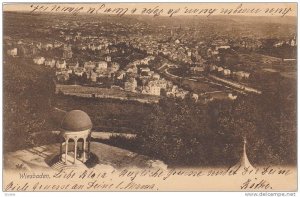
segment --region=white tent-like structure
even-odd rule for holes
[[[239,167],[239,170],[247,169],[247,171],[251,171],[252,170],[254,171],[255,169],[251,164],[248,159],[246,152],[246,142],[247,144],[246,138],[244,138],[243,145],[243,152],[241,157],[238,163],[231,167],[230,169],[233,170],[237,170]]]

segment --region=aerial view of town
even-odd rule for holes
[[[297,75],[297,17],[291,16],[280,17],[276,16],[191,16],[157,17],[141,15],[96,15],[53,13],[3,12],[3,70],[4,110],[3,147],[8,159],[4,161],[5,168],[23,169],[35,167],[29,162],[18,163],[13,155],[21,150],[31,150],[35,147],[49,147],[40,151],[40,154],[55,149],[61,154],[46,161],[48,168],[59,169],[78,163],[84,163],[89,167],[106,159],[106,164],[115,167],[122,167],[126,165],[171,167],[235,166],[242,158],[250,166],[271,165],[296,165],[297,159],[296,107],[297,93],[296,89]],[[117,160],[118,154],[128,153],[139,154],[139,161],[134,157]]]

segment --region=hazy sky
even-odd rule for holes
[[[209,11],[212,12],[212,15],[228,15],[228,13],[232,8],[230,15],[270,16],[282,16],[284,12],[287,12],[283,15],[290,16],[297,16],[297,4],[295,3],[228,3],[92,3],[88,4],[72,3],[64,3],[46,4],[41,3],[33,5],[38,6],[43,9],[37,9],[36,11],[41,11],[46,8],[46,12],[51,10],[55,12],[62,12],[63,8],[68,8],[79,9],[80,7],[80,12],[83,13],[87,12],[91,8],[98,9],[98,14],[104,13],[105,9],[110,8],[112,12],[112,9],[119,8],[128,9],[125,15],[129,15],[134,8],[138,8],[133,14],[141,14],[144,8],[150,8],[149,13],[143,13],[146,15],[151,15],[155,14],[153,9],[155,8],[157,13],[162,16],[166,16],[170,15],[169,10],[173,8],[173,12],[179,11],[172,16],[179,15],[207,15]],[[7,4],[4,4],[3,9],[5,11],[32,11],[31,3],[11,3]],[[238,11],[244,11],[244,13],[238,13]],[[102,4],[106,4],[103,7]],[[115,14],[110,12],[109,14]],[[225,14],[224,11],[227,11]],[[56,7],[61,6],[58,8]]]

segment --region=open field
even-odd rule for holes
[[[159,98],[158,96],[147,95],[143,94],[125,91],[117,87],[113,88],[103,88],[87,86],[75,85],[66,85],[56,84],[56,93],[62,92],[63,94],[84,97],[108,98],[124,100],[133,100],[145,103],[154,103],[158,102]]]
[[[56,96],[56,107],[66,111],[77,109],[82,110],[88,113],[92,120],[93,124],[93,130],[96,131],[135,133],[139,131],[142,126],[143,126],[145,117],[150,113],[153,108],[152,104],[143,104],[138,102],[130,101],[124,101],[107,99],[82,98],[74,96]]]

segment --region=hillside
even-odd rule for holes
[[[3,78],[4,100],[3,106],[4,110],[4,148],[5,152],[36,145],[37,141],[33,136],[33,133],[51,129],[52,125],[49,121],[49,113],[54,91],[55,91],[50,71],[40,66],[31,64],[19,59],[5,58],[3,66],[4,66]],[[45,143],[46,140],[39,139],[37,143]]]

